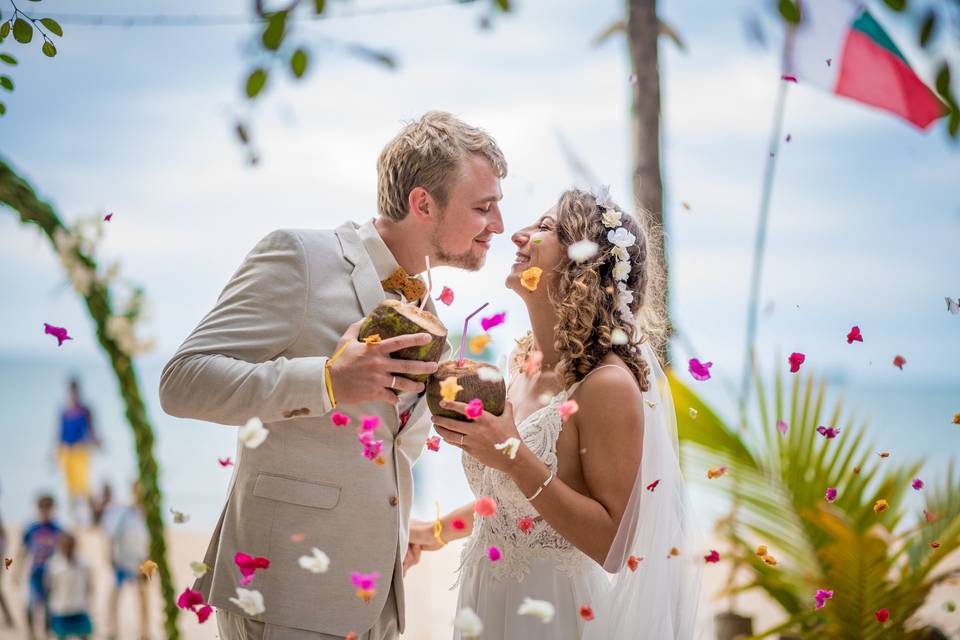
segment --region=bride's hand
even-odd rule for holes
[[[436,416],[432,418],[437,433],[449,444],[462,449],[484,465],[506,472],[514,461],[507,454],[507,450],[498,450],[495,445],[502,444],[510,438],[517,438],[522,443],[514,420],[512,404],[507,401],[502,415],[496,416],[486,411],[478,418],[470,420],[457,420]],[[441,407],[464,415],[466,418],[467,404],[459,402],[444,402],[439,403]]]
[[[418,546],[423,550],[431,551],[440,548],[441,546],[434,536],[433,531],[433,523],[411,519],[409,530],[409,544]]]

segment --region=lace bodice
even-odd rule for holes
[[[483,518],[475,516],[473,533],[464,547],[461,558],[461,573],[481,562],[491,562],[488,557],[488,548],[495,545],[502,553],[501,559],[492,563],[494,577],[499,580],[509,577],[521,581],[529,574],[531,558],[545,558],[555,561],[559,569],[573,573],[590,559],[556,532],[547,522],[542,519],[508,474],[485,466],[464,451],[462,462],[469,485],[477,498],[487,496],[496,500],[498,507],[495,516]],[[553,397],[549,403],[533,413],[517,426],[524,444],[554,473],[558,472],[556,446],[563,425],[558,408],[575,390],[575,385]],[[524,517],[535,518],[534,526],[525,534],[517,524]]]

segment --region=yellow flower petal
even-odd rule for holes
[[[874,511],[877,513],[881,513],[889,508],[888,501],[885,499],[880,499],[875,502],[874,507]]]
[[[773,556],[769,555],[764,555],[763,557],[763,561],[767,564],[771,566],[775,566],[777,565],[777,561]]]
[[[543,272],[541,268],[537,267],[532,267],[521,273],[521,282],[522,286],[532,292],[536,290]]]
[[[960,425],[960,412],[954,414],[953,419],[953,424]]]
[[[474,354],[480,354],[484,351],[491,340],[491,336],[484,334],[473,337],[470,339],[469,344],[470,351]]]
[[[373,334],[363,339],[364,343],[369,346],[371,345],[378,344],[382,341],[380,334]]]
[[[452,402],[456,400],[457,393],[464,388],[458,384],[458,379],[454,376],[450,376],[442,381],[440,385],[440,392],[443,401]]]
[[[148,559],[139,564],[139,570],[143,575],[149,579],[154,575],[158,568],[158,564],[152,560]]]
[[[768,554],[768,550],[766,545],[761,544],[757,547],[756,551],[756,555],[761,556],[765,556]]]

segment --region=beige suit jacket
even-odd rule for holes
[[[397,408],[382,402],[336,407],[354,419],[346,429],[331,425],[323,366],[348,326],[371,311],[386,296],[352,222],[334,230],[281,230],[271,233],[253,249],[223,291],[213,310],[204,318],[164,368],[159,388],[162,407],[170,415],[238,426],[257,415],[271,433],[255,450],[240,445],[227,499],[204,560],[212,569],[195,585],[212,605],[242,614],[232,602],[240,575],[232,559],[237,551],[271,559],[270,569],[258,571],[250,586],[263,594],[266,610],[260,619],[272,624],[342,636],[353,630],[361,635],[377,621],[393,581],[401,631],[404,627],[404,595],[401,566],[408,539],[408,523],[413,494],[412,466],[422,452],[430,425],[430,415],[423,398],[414,405],[411,417],[401,432]],[[361,415],[379,415],[382,423],[375,436],[384,441],[382,466],[363,457],[356,433]],[[357,597],[349,577],[352,571],[381,573],[376,595],[367,605]],[[317,575],[298,567],[298,559],[313,547],[323,550],[331,559],[329,571]],[[291,541],[293,534],[303,534],[303,543]]]

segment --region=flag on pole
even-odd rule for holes
[[[852,0],[801,0],[801,22],[788,37],[786,52],[786,73],[839,95],[894,113],[922,129],[926,129],[933,121],[947,114],[948,108],[920,79],[890,37],[860,2]]]

